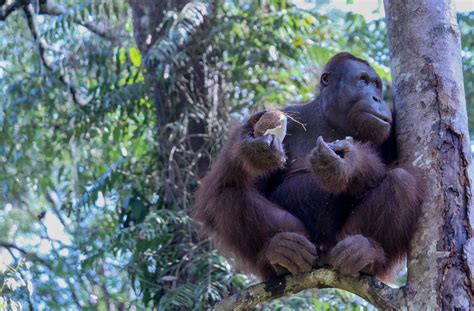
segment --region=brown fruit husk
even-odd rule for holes
[[[274,135],[282,140],[285,137],[286,133],[287,117],[285,113],[281,111],[277,110],[271,110],[273,111],[268,111],[262,115],[255,125],[254,128],[254,136],[256,137],[263,136],[269,134]]]

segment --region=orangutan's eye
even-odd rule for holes
[[[359,76],[359,80],[364,82],[365,84],[369,84],[370,79],[367,73],[364,73]]]

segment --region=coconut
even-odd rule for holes
[[[267,112],[263,114],[257,122],[254,127],[254,135],[255,137],[267,135],[273,135],[277,138],[281,140],[285,139],[287,128],[287,118],[286,114],[281,111],[277,110],[273,110]]]

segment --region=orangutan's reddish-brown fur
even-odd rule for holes
[[[327,63],[321,79],[321,92],[314,101],[306,104],[289,106],[283,111],[299,122],[288,122],[288,133],[283,143],[271,135],[254,137],[253,126],[263,113],[255,114],[246,122],[234,128],[228,140],[208,174],[202,181],[196,195],[194,218],[201,223],[204,231],[215,238],[218,248],[238,263],[240,267],[265,279],[287,272],[295,273],[309,270],[317,264],[330,264],[343,273],[365,272],[384,278],[390,274],[394,266],[406,253],[418,220],[423,194],[422,179],[418,171],[411,167],[392,165],[396,152],[393,138],[391,113],[382,101],[380,79],[367,63],[347,53],[340,53]]]
[[[266,175],[277,167],[266,164],[280,162],[282,168],[284,163],[278,156],[271,161],[259,161],[246,152],[245,147],[241,141],[244,133],[253,131],[253,124],[258,120],[254,117],[249,123],[247,127],[233,129],[229,141],[224,147],[209,173],[201,181],[201,190],[196,193],[195,213],[194,217],[203,223],[205,232],[209,234],[215,233],[215,240],[218,247],[221,251],[236,260],[241,268],[267,279],[275,275],[274,269],[261,253],[269,239],[279,232],[296,232],[306,234],[303,224],[295,217],[267,199],[255,188],[254,183],[259,176]]]

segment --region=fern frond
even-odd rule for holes
[[[213,2],[209,1],[197,1],[188,3],[181,11],[178,15],[171,15],[170,18],[175,18],[175,19],[167,33],[162,38],[158,39],[154,45],[150,49],[145,57],[145,64],[157,64],[165,62],[167,63],[172,58],[176,59],[178,52],[191,43],[197,33],[211,13],[214,8]]]

